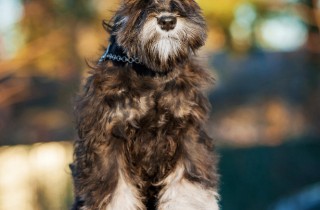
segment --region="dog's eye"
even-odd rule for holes
[[[181,16],[187,16],[187,13],[183,5],[182,6],[182,2],[176,1],[172,1],[171,0],[170,5],[171,12],[175,13],[175,12],[179,14]]]
[[[170,8],[172,12],[177,11],[178,8],[175,2],[171,1],[170,6]]]

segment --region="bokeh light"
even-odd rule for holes
[[[296,50],[300,48],[304,45],[307,40],[307,29],[305,25],[297,17],[293,17],[289,15],[277,15],[261,21],[260,25],[257,30],[257,36],[262,47],[272,50],[277,51],[291,51]]]
[[[0,49],[0,60],[5,58],[9,58],[13,56],[15,52],[16,53],[20,46],[23,41],[21,40],[22,38],[19,34],[19,28],[17,27],[16,26],[22,17],[23,9],[23,7],[20,1],[21,0],[13,0],[9,1],[5,0],[0,0],[0,46],[2,46]]]

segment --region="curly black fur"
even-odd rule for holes
[[[133,210],[172,209],[163,207],[165,202],[160,199],[165,193],[167,178],[179,168],[183,168],[183,179],[205,190],[216,191],[218,179],[216,167],[217,159],[213,153],[214,148],[212,139],[207,136],[203,128],[210,106],[208,100],[202,92],[212,81],[212,77],[193,60],[193,52],[204,44],[206,31],[205,24],[198,5],[192,0],[128,0],[123,2],[119,10],[107,27],[111,33],[112,53],[123,53],[129,56],[138,56],[143,64],[132,64],[106,60],[94,67],[83,89],[77,98],[75,110],[78,138],[75,142],[74,161],[71,166],[75,189],[75,199],[73,210],[109,210],[112,202],[120,196],[117,190],[121,179],[130,185],[138,201],[131,208],[123,206],[123,210]],[[180,42],[179,52],[171,55],[165,61],[151,48],[160,38],[152,35],[149,40],[141,40],[141,34],[147,21],[162,12],[169,12],[178,16],[178,21],[190,24],[182,30],[192,30],[189,36],[183,34]]]

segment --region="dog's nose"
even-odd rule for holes
[[[158,25],[160,25],[161,29],[167,31],[173,30],[175,27],[177,22],[177,18],[173,16],[163,16],[159,18],[158,19]]]

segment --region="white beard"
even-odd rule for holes
[[[145,46],[147,42],[151,39],[157,38],[151,50],[155,55],[159,55],[159,57],[162,62],[166,62],[170,57],[176,57],[182,49],[181,48],[186,45],[181,41],[185,39],[186,35],[184,29],[183,31],[183,26],[182,22],[178,18],[176,26],[173,30],[167,31],[162,30],[158,24],[156,18],[152,18],[152,19],[146,22],[141,33],[141,42],[142,46]]]

